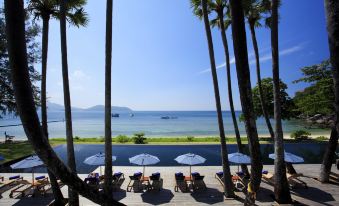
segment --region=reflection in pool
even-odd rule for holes
[[[197,154],[206,158],[206,162],[201,165],[212,166],[216,166],[221,165],[220,149],[220,145],[113,145],[113,155],[117,156],[117,159],[113,165],[120,166],[131,166],[128,160],[128,158],[141,153],[148,153],[156,156],[161,160],[158,164],[153,166],[175,166],[179,164],[174,159],[178,156],[189,152]],[[303,157],[306,163],[313,164],[320,163],[327,144],[317,143],[288,143],[284,145],[286,151]],[[104,152],[104,145],[94,144],[79,144],[75,146],[75,151],[78,173],[88,173],[94,170],[97,167],[84,164],[83,162],[87,157],[100,152]],[[273,160],[268,158],[268,154],[273,153],[273,145],[269,144],[261,144],[261,150],[264,164],[273,164]],[[55,147],[55,151],[63,161],[66,161],[66,145],[62,145]],[[228,153],[232,153],[237,151],[237,145],[227,145]],[[36,172],[45,172],[45,168],[37,168]]]

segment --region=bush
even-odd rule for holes
[[[194,136],[187,136],[187,140],[190,142],[192,142],[194,140]]]
[[[312,134],[311,133],[304,130],[298,130],[293,132],[292,132],[290,136],[292,138],[296,140],[306,140],[310,138],[308,137]]]
[[[125,135],[119,135],[115,138],[115,142],[122,143],[127,143],[130,139]]]
[[[75,141],[79,141],[80,139],[80,137],[79,136],[75,136],[74,139]]]
[[[136,133],[132,138],[135,144],[143,144],[147,143],[144,141],[148,138],[143,137],[146,135],[143,133]]]
[[[328,138],[324,136],[321,136],[314,138],[318,141],[324,141],[328,140]]]

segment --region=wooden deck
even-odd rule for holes
[[[135,172],[142,171],[142,167],[133,166],[127,167],[115,166],[113,171],[117,172],[119,171],[124,173],[126,179],[122,186],[122,191],[114,193],[114,197],[118,200],[128,205],[217,205],[243,205],[243,201],[245,196],[242,192],[236,192],[238,199],[229,199],[225,200],[222,194],[222,187],[218,180],[214,178],[215,173],[221,170],[221,167],[203,166],[198,166],[192,167],[192,171],[198,171],[201,175],[205,175],[205,182],[208,189],[200,191],[183,193],[174,191],[174,173],[180,171],[187,175],[189,172],[189,167],[146,167],[145,175],[147,176],[154,172],[160,172],[161,176],[164,180],[163,190],[159,191],[141,192],[137,193],[133,192],[126,192],[126,188],[129,181],[129,176]],[[295,165],[295,169],[299,172],[304,174],[305,177],[300,178],[307,183],[308,189],[300,188],[292,189],[292,198],[302,205],[339,205],[339,184],[322,184],[313,178],[319,174],[320,165],[314,165],[303,164],[299,165]],[[2,194],[3,198],[0,201],[0,205],[47,205],[52,199],[51,193],[45,197],[23,198],[9,198],[9,191]],[[259,205],[271,205],[275,203],[272,198],[273,192],[273,186],[262,182],[261,189],[257,195],[257,199],[256,203]],[[97,205],[81,196],[80,201],[80,205]],[[264,166],[264,169],[273,172],[273,165]],[[64,195],[67,198],[67,185],[61,188]],[[31,173],[25,173],[21,175],[27,179],[31,178]],[[237,171],[237,166],[231,166],[232,173]],[[7,177],[13,174],[2,174],[3,176]],[[338,172],[333,165],[332,171]],[[79,175],[81,177],[85,179],[86,175]]]

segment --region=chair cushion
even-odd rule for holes
[[[134,173],[134,176],[141,176],[143,174],[140,172],[136,172],[138,173]]]
[[[179,172],[174,174],[176,175],[174,176],[178,177],[183,176],[183,173],[181,172]]]
[[[191,175],[194,176],[200,176],[200,173],[196,172],[192,172]]]
[[[262,173],[263,174],[268,174],[268,171],[267,170],[263,170]]]
[[[19,179],[20,177],[20,175],[15,175],[17,176],[13,176],[9,177],[9,180]]]
[[[40,180],[45,178],[45,176],[39,176],[34,179],[36,180]]]

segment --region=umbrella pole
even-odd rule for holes
[[[100,177],[102,173],[102,170],[101,165],[99,166],[100,170]]]

